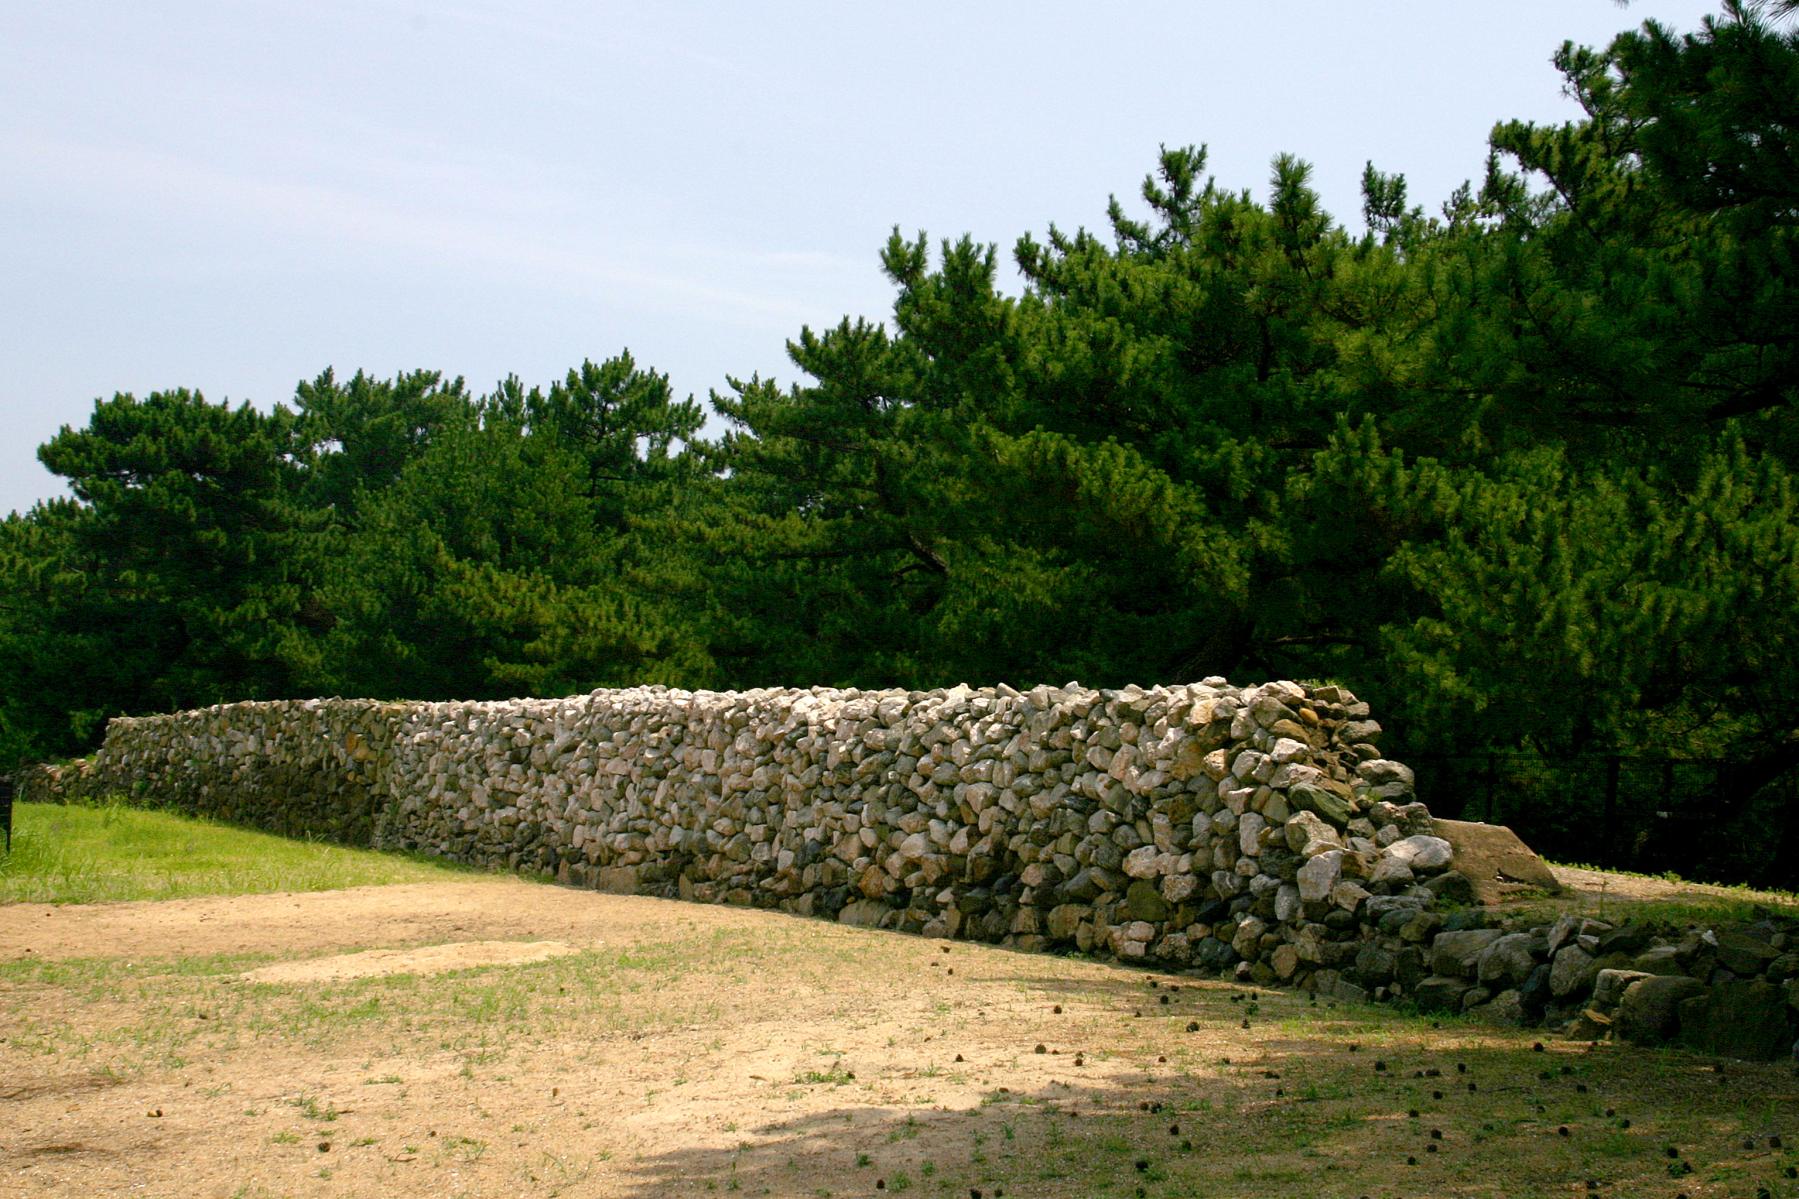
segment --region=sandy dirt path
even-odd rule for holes
[[[1678,1120],[1717,1102],[1719,1077],[1632,1054],[1610,1056],[1603,1079],[1574,1046],[1552,1042],[1548,1060],[1529,1051],[1529,1035],[1461,1026],[1423,1032],[1354,1006],[1328,1013],[1299,993],[1261,993],[1108,964],[857,929],[767,912],[600,894],[495,878],[338,891],[71,907],[0,906],[0,1196],[167,1196],[188,1199],[268,1199],[274,1196],[573,1196],[620,1199],[736,1192],[798,1197],[1000,1193],[992,1179],[1009,1179],[1006,1196],[1175,1195],[1152,1187],[1167,1153],[1213,1164],[1201,1190],[1211,1195],[1319,1194],[1320,1170],[1356,1171],[1422,1151],[1405,1106],[1433,1107],[1423,1069],[1510,1059],[1520,1084],[1439,1096],[1437,1120],[1472,1147],[1492,1120],[1489,1095],[1516,1092],[1558,1060],[1565,1107],[1542,1119],[1604,1123],[1599,1089],[1631,1101],[1676,1086],[1661,1108]],[[1543,1158],[1498,1171],[1491,1160],[1445,1156],[1401,1177],[1432,1194],[1544,1193],[1564,1180],[1552,1131]],[[1730,1101],[1748,1112],[1799,1110],[1788,1068],[1735,1072]],[[1705,1195],[1733,1192],[1671,1180],[1651,1144],[1635,1177]],[[1730,1115],[1716,1119],[1720,1153],[1747,1131]],[[1093,1161],[1112,1162],[1118,1189],[1094,1189]]]
[[[439,942],[542,938],[581,944],[597,939],[623,913],[640,920],[659,902],[548,887],[501,876],[458,882],[363,887],[334,891],[84,905],[19,904],[0,907],[0,962],[31,955],[53,959],[141,954],[195,956],[276,952],[295,955]]]

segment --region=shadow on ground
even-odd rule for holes
[[[1309,997],[1130,971],[1071,977],[1046,970],[1021,977],[968,976],[969,984],[1022,986],[1034,1004],[1065,1006],[1068,1032],[1055,1063],[1031,1053],[1015,1071],[1030,1083],[995,1082],[954,1103],[857,1106],[844,1086],[845,1103],[801,1118],[744,1123],[730,1149],[668,1149],[619,1169],[624,1194],[648,1197],[720,1192],[782,1196],[944,1195],[993,1196],[1542,1195],[1799,1196],[1799,1072],[1790,1067],[1717,1063],[1687,1054],[1541,1040],[1544,1034],[1425,1019],[1361,1005],[1314,1003]],[[972,1040],[955,1029],[938,1031],[933,1054]],[[1019,1041],[1041,1035],[1021,1020]]]

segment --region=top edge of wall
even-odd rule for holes
[[[1243,685],[1231,683],[1222,676],[1210,676],[1194,683],[1160,684],[1145,687],[1133,684],[1118,688],[1092,688],[1073,680],[1061,685],[1041,684],[1022,690],[1003,683],[975,688],[965,684],[926,690],[815,687],[771,687],[721,691],[691,690],[655,685],[608,689],[557,697],[521,697],[499,700],[378,700],[349,697],[233,701],[185,711],[113,718],[120,723],[261,710],[277,712],[354,708],[372,711],[548,709],[594,701],[628,704],[649,701],[659,705],[727,704],[810,700],[832,702],[903,700],[908,703],[1022,700],[1038,704],[1056,704],[1093,697],[1108,703],[1234,695],[1271,690],[1293,699],[1310,698],[1345,704],[1357,703],[1356,697],[1342,685],[1275,680]]]

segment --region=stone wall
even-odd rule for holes
[[[570,883],[767,907],[861,924],[1040,948],[1060,945],[1130,959],[1235,970],[1245,980],[1335,984],[1373,923],[1400,928],[1461,881],[1423,806],[1410,802],[1412,772],[1381,756],[1367,706],[1340,687],[1274,682],[1241,689],[1215,677],[1193,686],[1099,691],[1077,686],[924,691],[779,690],[715,693],[638,688],[556,700],[391,704],[338,700],[235,704],[169,716],[115,720],[94,759],[27,778],[28,798],[117,792],[274,831],[426,852],[465,862],[551,872]]]
[[[1758,1058],[1799,1052],[1799,920],[1770,913],[1735,928],[1616,926],[1574,915],[1537,927],[1475,905],[1476,884],[1456,868],[1450,837],[1462,839],[1464,870],[1492,872],[1468,826],[1436,821],[1412,797],[1411,771],[1381,756],[1367,707],[1341,688],[1276,682],[1240,689],[1215,678],[1178,688],[889,691],[767,690],[723,694],[643,688],[554,700],[434,704],[331,700],[236,704],[160,717],[114,720],[93,759],[25,772],[19,798],[38,801],[121,796],[273,831],[431,854],[500,868],[544,871],[575,885],[783,909],[858,924],[1040,948],[1063,948],[1298,986],[1347,999],[1409,999],[1421,1008],[1653,1043],[1675,1040],[1706,1052]]]

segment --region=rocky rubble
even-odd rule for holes
[[[1427,1011],[1471,1012],[1502,1024],[1551,1026],[1580,1039],[1618,1038],[1640,1044],[1676,1043],[1717,1056],[1767,1060],[1799,1052],[1799,919],[1766,912],[1743,926],[1674,928],[1633,922],[1616,925],[1580,916],[1565,916],[1548,925],[1519,926],[1479,909],[1464,909],[1442,916],[1427,912],[1409,940],[1400,929],[1376,926],[1345,977],[1378,998],[1383,985],[1396,984]]]

